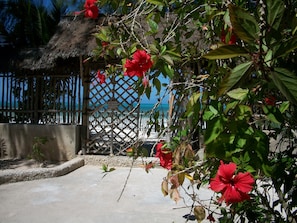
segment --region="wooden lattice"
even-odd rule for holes
[[[135,144],[138,138],[139,114],[139,98],[137,92],[132,87],[136,80],[128,77],[111,77],[106,79],[106,83],[100,84],[98,79],[95,76],[91,78],[91,82],[89,96],[89,135],[87,153],[92,154],[102,154],[125,155],[125,150]]]

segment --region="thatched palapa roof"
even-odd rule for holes
[[[34,56],[28,56],[18,65],[24,69],[34,71],[46,71],[46,73],[68,73],[80,69],[81,59],[85,59],[93,55],[93,51],[97,46],[95,35],[100,27],[108,24],[108,18],[102,15],[100,15],[98,19],[88,19],[82,16],[75,17],[73,16],[69,16],[62,19],[58,25],[56,32],[44,49],[39,49],[38,53],[34,54]],[[180,38],[185,40],[185,42],[189,44],[194,43],[199,48],[207,48],[201,37],[201,33],[197,30],[192,36],[193,37],[186,39],[182,34]],[[157,34],[162,36],[166,25],[170,24],[177,19],[173,14],[160,24]],[[139,27],[135,27],[135,32],[140,34],[145,33],[149,30],[146,20],[142,19],[138,22]],[[100,69],[105,67],[104,59],[101,60],[94,63],[88,62],[89,66],[95,69]],[[193,24],[189,22],[188,26],[191,31]],[[153,36],[148,39],[153,41]],[[118,19],[113,18],[114,22]],[[126,21],[117,21],[121,23]],[[33,53],[26,52],[30,55]]]
[[[91,19],[87,19],[81,16],[77,17],[69,16],[62,19],[59,23],[56,32],[44,49],[39,49],[39,53],[37,55],[25,57],[25,59],[18,65],[22,68],[28,70],[47,70],[47,71],[59,68],[60,69],[72,69],[80,66],[79,57],[82,56],[85,60],[88,56],[92,56],[93,52],[97,45],[96,43],[96,39],[94,35],[98,30],[98,26],[102,24],[105,18],[101,17],[95,20]]]

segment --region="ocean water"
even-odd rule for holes
[[[149,103],[141,103],[140,106],[140,118],[142,122],[146,122],[153,113],[152,112],[154,109],[154,112],[159,112],[159,119],[165,118],[165,120],[168,116],[169,105],[167,104],[159,104],[157,107],[155,104]],[[64,113],[59,111],[59,109],[56,110],[58,111],[53,112],[49,111],[47,115],[46,113],[45,116],[53,116],[60,121],[57,122],[63,122],[63,117],[67,119],[69,115],[68,113]],[[3,108],[1,108],[1,102],[0,104],[0,116],[2,115],[6,116],[13,117],[12,119],[16,118],[18,116],[15,112],[11,111],[12,112],[7,112],[1,111],[1,109],[5,109],[9,107],[9,104],[7,107],[7,105]],[[100,108],[94,115],[93,113],[94,117],[98,117],[107,118],[104,116],[109,116],[107,110],[105,109],[101,110]],[[118,108],[117,116],[121,117],[127,115],[127,109],[124,113],[123,110],[120,105]],[[80,108],[78,104],[76,104],[77,113],[73,114],[76,120],[76,117],[80,112],[82,108],[82,104],[80,104]],[[16,106],[17,110],[18,106]]]
[[[142,113],[146,113],[152,111],[152,110],[155,106],[155,104],[141,103],[140,106],[140,112]],[[169,108],[169,104],[161,104],[157,106],[155,110],[165,114],[168,112]]]

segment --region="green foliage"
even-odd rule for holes
[[[242,56],[246,56],[248,55],[248,51],[247,51],[242,47],[235,45],[223,45],[221,46],[220,46],[216,49],[211,51],[207,54],[203,56],[204,58],[212,60],[215,59],[225,59]]]
[[[255,3],[237,0],[227,6],[226,1],[185,1],[149,0],[145,1],[110,1],[114,11],[123,15],[108,27],[102,27],[96,36],[99,44],[96,55],[108,59],[121,59],[122,64],[113,66],[122,70],[123,62],[138,48],[144,49],[150,54],[154,64],[149,75],[151,85],[146,88],[138,81],[139,96],[145,94],[148,98],[152,97],[151,92],[154,87],[159,94],[165,86],[159,81],[162,74],[174,83],[169,86],[175,100],[173,105],[175,122],[169,127],[173,135],[169,146],[174,151],[185,142],[194,144],[200,141],[202,132],[205,146],[204,163],[198,168],[188,169],[186,173],[176,173],[183,178],[182,182],[187,178],[199,188],[202,181],[206,182],[216,171],[220,160],[237,163],[238,171],[251,173],[264,184],[259,186],[264,192],[275,188],[278,198],[273,203],[265,193],[261,194],[256,186],[250,200],[227,208],[220,208],[222,216],[220,222],[242,221],[246,218],[251,222],[266,222],[272,219],[278,222],[293,221],[296,205],[296,165],[294,133],[297,127],[297,75],[296,63],[297,33],[296,2],[280,0],[268,0]],[[160,121],[161,113],[152,111],[149,123],[150,130],[154,129],[161,134],[166,127]],[[278,204],[285,210],[286,218],[274,209]],[[178,170],[183,171],[190,166],[185,162],[178,166]],[[106,48],[100,46],[101,41],[106,41],[111,44]],[[237,40],[229,44],[233,34]],[[172,198],[179,199],[176,193]],[[108,3],[102,0],[99,4]],[[264,182],[270,178],[269,184]],[[205,123],[206,129],[201,129]]]
[[[275,67],[274,72],[271,73],[271,78],[276,86],[280,91],[288,100],[296,105],[297,105],[297,91],[296,87],[297,81],[297,75],[291,72],[286,69],[282,68],[276,68]]]
[[[106,173],[111,172],[117,169],[114,168],[113,167],[109,168],[108,164],[103,164],[102,167],[103,172]]]
[[[240,7],[236,6],[232,4],[229,4],[229,11],[231,24],[237,36],[242,40],[251,45],[257,44],[256,43],[256,41],[259,37],[259,33],[260,29],[259,28],[259,24],[256,20],[255,17],[245,10]]]
[[[30,157],[34,159],[39,162],[43,162],[45,160],[45,156],[42,150],[42,145],[44,145],[48,142],[48,138],[46,137],[34,137],[33,143],[32,150]]]

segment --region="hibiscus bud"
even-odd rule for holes
[[[236,37],[234,33],[232,33],[230,39],[228,43],[230,45],[232,45],[236,43]]]
[[[221,38],[220,36],[221,42],[225,43],[226,41],[226,36],[224,28],[223,28],[221,32]]]
[[[145,167],[145,171],[148,173],[151,168],[154,168],[154,163],[152,161],[148,163],[146,163]]]
[[[209,220],[211,222],[215,222],[215,218],[213,217],[212,213],[208,215],[207,220]]]
[[[130,157],[134,155],[134,151],[133,148],[128,148],[126,151],[127,156],[131,156]]]
[[[205,210],[203,206],[195,206],[194,209],[194,214],[196,219],[198,223],[202,222],[202,220],[204,220],[206,216],[206,214]]]
[[[142,82],[142,83],[145,88],[149,86],[149,81],[147,77],[143,77]]]

